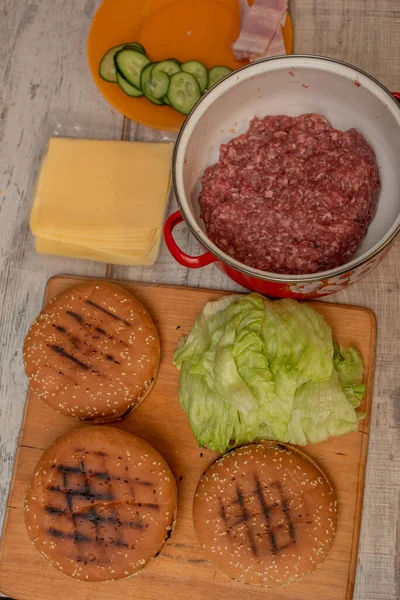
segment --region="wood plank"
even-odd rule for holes
[[[380,79],[391,91],[398,91],[399,83],[399,68],[400,41],[399,37],[400,13],[398,0],[385,0],[378,3],[374,0],[296,0],[290,3],[295,25],[295,53],[317,54],[336,58],[354,64]]]
[[[132,290],[151,312],[159,329],[162,349],[160,370],[154,387],[148,399],[126,419],[116,426],[147,438],[167,459],[178,481],[178,517],[176,529],[157,559],[137,577],[109,584],[84,584],[89,594],[105,600],[114,598],[117,593],[129,595],[134,580],[136,593],[145,600],[163,595],[166,599],[190,597],[194,600],[215,596],[222,599],[255,600],[265,593],[257,589],[234,583],[202,556],[194,535],[191,512],[194,490],[203,471],[216,457],[216,453],[198,449],[187,419],[179,404],[177,396],[178,372],[172,364],[173,353],[181,336],[189,332],[195,318],[206,302],[221,297],[221,292],[169,286],[158,286],[121,282],[127,289]],[[344,346],[355,345],[363,356],[368,393],[362,407],[367,416],[358,432],[309,446],[305,449],[328,474],[336,491],[340,508],[339,526],[333,549],[320,571],[289,587],[267,592],[270,600],[307,600],[311,593],[320,600],[345,600],[352,599],[361,516],[374,371],[376,332],[375,316],[368,310],[325,303],[313,303],[314,308],[321,312],[333,329],[335,338]],[[38,459],[45,448],[77,422],[56,413],[30,393],[20,443],[13,484],[9,497],[7,517],[0,549],[0,586],[3,591],[21,600],[39,597],[43,600],[53,598],[54,589],[63,589],[59,597],[66,600],[74,598],[82,588],[80,582],[70,579],[65,586],[65,577],[44,561],[29,541],[23,521],[23,503],[28,481]],[[78,281],[75,277],[54,277],[48,284],[46,301]],[[17,577],[16,573],[24,571],[26,578]]]
[[[0,335],[1,342],[0,383],[0,529],[2,524],[26,394],[26,382],[22,372],[21,349],[26,330],[41,306],[43,289],[49,277],[56,273],[67,272],[88,275],[104,276],[107,268],[105,264],[35,254],[28,223],[33,192],[40,163],[49,136],[54,134],[76,137],[101,137],[105,139],[120,139],[123,120],[95,91],[94,84],[90,83],[86,62],[85,38],[96,6],[92,0],[80,3],[55,0],[42,2],[2,0],[0,7],[0,213]]]

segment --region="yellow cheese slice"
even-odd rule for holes
[[[66,236],[79,237],[80,231],[85,235],[110,235],[115,238],[124,233],[147,231],[161,228],[168,198],[173,144],[86,140],[59,138],[52,138],[40,173],[30,221],[32,232],[39,236],[45,233],[52,236],[62,232]]]
[[[119,249],[145,249],[152,245],[156,240],[160,238],[161,233],[161,229],[154,229],[141,236],[122,237],[102,238],[96,236],[84,237],[83,236],[75,237],[63,235],[49,234],[45,232],[39,236],[48,240],[51,241],[69,244],[81,245],[100,250],[105,247],[109,248],[113,248],[117,251]]]
[[[41,237],[36,237],[35,242],[35,248],[37,252],[47,254],[76,258],[86,259],[113,264],[124,265],[153,265],[157,257],[159,246],[159,240],[145,253],[132,251],[132,254],[119,255],[114,253],[102,252],[82,246],[55,242]]]
[[[129,239],[139,239],[146,238],[150,232],[153,232],[155,228],[137,231],[137,230],[128,231],[122,233],[95,231],[97,232],[89,231],[85,232],[81,231],[73,231],[57,230],[53,228],[47,228],[44,230],[34,230],[31,228],[33,235],[40,235],[44,233],[53,237],[63,236],[68,238],[91,239],[95,238],[102,240]]]

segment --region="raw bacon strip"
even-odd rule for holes
[[[260,56],[255,57],[256,60],[265,57],[269,57],[278,56],[286,54],[286,50],[282,31],[281,27],[279,27],[265,53],[262,57]]]
[[[241,25],[243,28],[243,25],[250,11],[250,7],[248,3],[248,0],[239,0],[239,4],[241,21]]]
[[[263,57],[267,57],[280,56],[286,54],[286,49],[282,29],[286,21],[287,12],[284,17],[277,30],[268,47],[266,52]],[[262,57],[257,57],[257,59],[262,58]]]
[[[284,16],[287,11],[288,4],[287,0],[255,0],[243,24],[239,37],[233,45],[233,51],[235,56],[238,60],[252,57],[259,58],[265,55],[268,47],[277,31]]]

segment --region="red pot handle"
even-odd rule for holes
[[[164,228],[164,240],[170,252],[178,263],[188,268],[198,268],[206,266],[218,260],[214,255],[209,252],[207,252],[199,256],[190,256],[181,250],[176,243],[173,237],[173,229],[184,220],[180,211],[177,211],[170,216],[165,223]]]
[[[400,102],[400,92],[392,92],[393,96]]]

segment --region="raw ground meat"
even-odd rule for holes
[[[280,116],[268,116],[262,119],[254,118],[247,132],[221,146],[219,162],[207,168],[202,178],[202,189],[199,202],[208,237],[223,251],[240,262],[257,269],[284,274],[309,274],[337,267],[349,261],[362,241],[375,214],[380,190],[380,176],[374,151],[359,131],[352,129],[345,132],[334,129],[323,116],[316,114],[305,114],[298,117]]]

